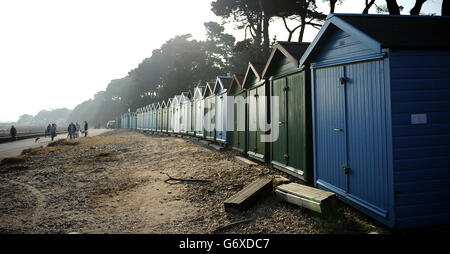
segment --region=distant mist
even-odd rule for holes
[[[42,110],[34,116],[27,114],[21,115],[18,120],[16,124],[18,125],[37,126],[45,126],[51,123],[55,123],[58,125],[63,125],[67,124],[68,120],[67,120],[72,111],[66,108],[59,108],[61,109],[47,110]]]

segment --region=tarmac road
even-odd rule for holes
[[[0,160],[7,157],[16,156],[20,155],[24,149],[33,148],[42,146],[46,146],[51,140],[50,137],[41,137],[36,143],[34,138],[26,139],[17,141],[0,144]],[[90,129],[88,135],[89,136],[94,136],[99,135],[108,131],[112,131],[109,129]],[[56,140],[67,138],[67,134],[60,134],[55,137],[55,141]]]

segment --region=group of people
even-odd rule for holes
[[[52,142],[56,136],[56,125],[54,122],[53,124],[49,124],[47,127],[45,134],[45,136],[50,135]]]
[[[84,126],[84,130],[81,130],[81,126],[78,123],[78,122],[74,124],[73,122],[70,123],[68,127],[68,136],[71,138],[69,139],[74,139],[79,138],[79,136],[80,130],[82,134],[83,132],[85,137],[86,137],[88,133],[88,125],[87,121],[85,121]]]
[[[68,136],[71,139],[79,138],[79,132],[84,133],[85,138],[88,134],[88,124],[86,120],[84,123],[84,129],[82,130],[80,125],[78,123],[74,124],[73,122],[69,124],[68,129]],[[48,125],[45,131],[45,136],[46,138],[48,134],[53,142],[56,135],[57,127],[55,123],[53,123]],[[13,141],[16,140],[17,132],[16,128],[12,125],[10,129],[10,134]]]

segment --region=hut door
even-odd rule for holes
[[[277,140],[272,143],[273,147],[272,161],[281,163],[287,165],[288,158],[286,152],[287,154],[287,142],[286,137],[287,139],[286,110],[287,105],[286,96],[286,87],[287,85],[285,77],[281,79],[273,80],[272,91],[272,95],[279,97],[279,105],[278,109],[272,109],[274,110],[278,110],[279,114],[279,122],[273,124],[278,124],[279,131],[279,135]]]
[[[385,93],[382,61],[373,61],[342,66],[319,69],[315,70],[315,104],[316,160],[317,183],[335,191],[356,203],[383,217],[387,217],[388,197],[388,191],[386,137],[385,127],[386,111]]]
[[[387,217],[388,199],[388,180],[387,176],[388,168],[386,161],[387,155],[386,132],[385,121],[386,117],[383,61],[373,61],[346,65],[345,72],[347,81],[346,88],[346,98],[347,146],[349,173],[348,175],[349,179],[348,188],[349,197],[354,199],[363,206],[383,217]]]
[[[196,131],[195,130],[195,116],[197,113],[195,109],[194,101],[191,101],[190,106],[191,106],[191,110],[190,113],[191,111],[190,124],[190,129],[188,129],[192,132]]]
[[[341,77],[344,77],[344,66],[338,66],[336,67],[324,68],[315,70],[315,80],[314,84],[315,94],[315,126],[316,138],[315,142],[316,182],[344,196],[348,189],[347,184],[348,181],[346,171],[348,167],[347,162],[345,100],[345,86],[339,82]]]
[[[224,102],[223,95],[219,95],[221,96],[217,96],[216,115],[216,138],[222,140],[226,139],[225,138],[223,135],[223,123],[224,119],[223,118]]]
[[[216,125],[217,114],[214,112],[216,112],[215,97],[212,97],[210,100],[210,109],[212,114],[210,122],[211,133],[211,137],[215,137]]]
[[[248,151],[256,153],[257,151],[257,127],[258,129],[257,122],[257,103],[256,99],[257,95],[256,93],[256,89],[253,89],[249,90],[249,98],[248,111],[249,109],[248,118],[248,124],[249,128],[248,137]]]
[[[234,108],[234,112],[233,116],[234,122],[233,134],[232,141],[234,145],[234,147],[241,149],[243,151],[245,150],[245,146],[246,140],[245,141],[246,113],[246,109],[245,96],[244,98],[245,93],[241,92],[234,97],[234,102],[232,103]]]
[[[238,115],[239,111],[238,104],[236,103],[232,104],[234,105],[233,124],[234,122],[233,130],[233,134],[232,138],[233,146],[236,148],[240,148],[239,138],[238,121]]]
[[[265,149],[266,143],[262,142],[261,141],[261,136],[265,134],[266,134],[265,128],[268,121],[267,116],[267,107],[268,101],[266,97],[265,88],[266,90],[266,85],[260,85],[256,90],[257,95],[256,100],[257,119],[258,129],[257,133],[256,138],[257,153],[265,156]]]

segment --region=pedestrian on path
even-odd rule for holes
[[[75,138],[79,138],[80,129],[82,128],[80,126],[77,121],[76,125],[75,136]]]
[[[11,126],[10,133],[12,140],[13,141],[17,140],[16,139],[17,130],[16,129],[14,126]]]
[[[68,127],[68,134],[69,132],[70,139],[71,141],[74,137],[76,128],[73,122],[71,122]]]
[[[56,125],[57,124],[53,123],[50,128],[50,131],[51,141],[54,141],[54,139],[56,136]]]
[[[47,137],[47,135],[50,135],[51,124],[49,124],[46,129],[45,132],[45,137]]]
[[[87,136],[88,132],[88,125],[87,121],[85,121],[84,128],[84,132],[85,138]]]

